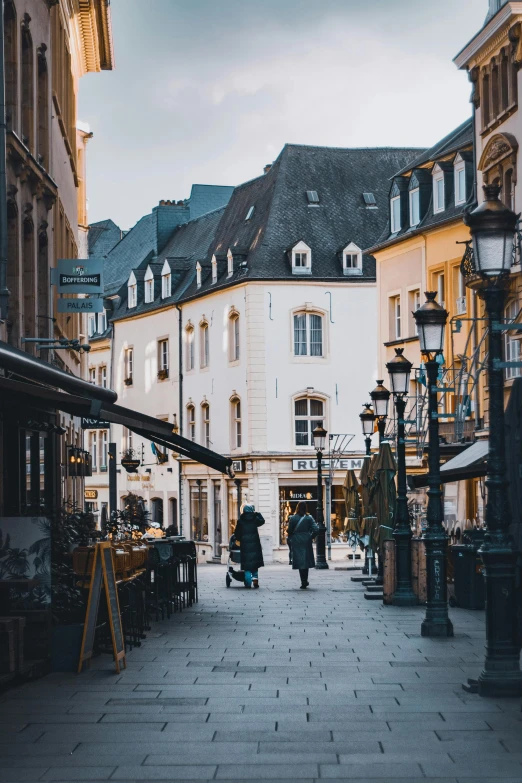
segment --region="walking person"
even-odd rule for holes
[[[308,579],[309,569],[315,567],[315,560],[312,542],[319,532],[319,526],[308,512],[307,507],[305,502],[299,502],[296,509],[296,514],[292,515],[289,520],[288,535],[288,541],[291,554],[292,570],[299,570],[301,581],[301,589],[306,589],[309,584]]]
[[[257,589],[259,587],[258,574],[258,569],[264,566],[262,550],[258,529],[261,526],[266,522],[260,513],[256,512],[253,505],[245,505],[241,514],[235,530],[235,534],[236,544],[240,546],[241,564],[241,569],[245,574],[245,587],[249,589],[252,587]]]

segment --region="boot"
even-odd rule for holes
[[[259,586],[258,579],[254,578],[253,581],[253,588],[255,589],[259,588]]]

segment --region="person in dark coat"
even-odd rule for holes
[[[254,505],[245,505],[236,527],[235,532],[236,544],[240,546],[241,560],[241,568],[245,573],[245,588],[259,588],[258,575],[258,569],[264,566],[262,550],[258,529],[261,526],[265,523],[263,516],[255,510]]]
[[[289,518],[288,539],[292,562],[292,569],[299,570],[301,581],[301,589],[306,589],[309,584],[308,579],[309,569],[315,567],[315,562],[312,542],[319,532],[319,526],[307,511],[306,503],[300,501],[297,506],[296,513]]]

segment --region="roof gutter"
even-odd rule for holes
[[[455,222],[461,222],[463,218],[463,215],[458,215],[436,223],[430,226],[425,226],[415,230],[406,234],[402,234],[392,239],[370,248],[363,252],[371,255],[375,253],[399,243],[403,241],[422,236],[432,229],[437,229]]]

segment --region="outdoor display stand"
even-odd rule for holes
[[[125,648],[117,590],[112,547],[109,541],[96,544],[92,569],[88,601],[78,668],[78,673],[81,673],[85,662],[89,662],[93,653],[96,625],[102,588],[104,589],[106,598],[116,671],[120,673],[120,661],[124,661],[122,666],[126,669]]]

